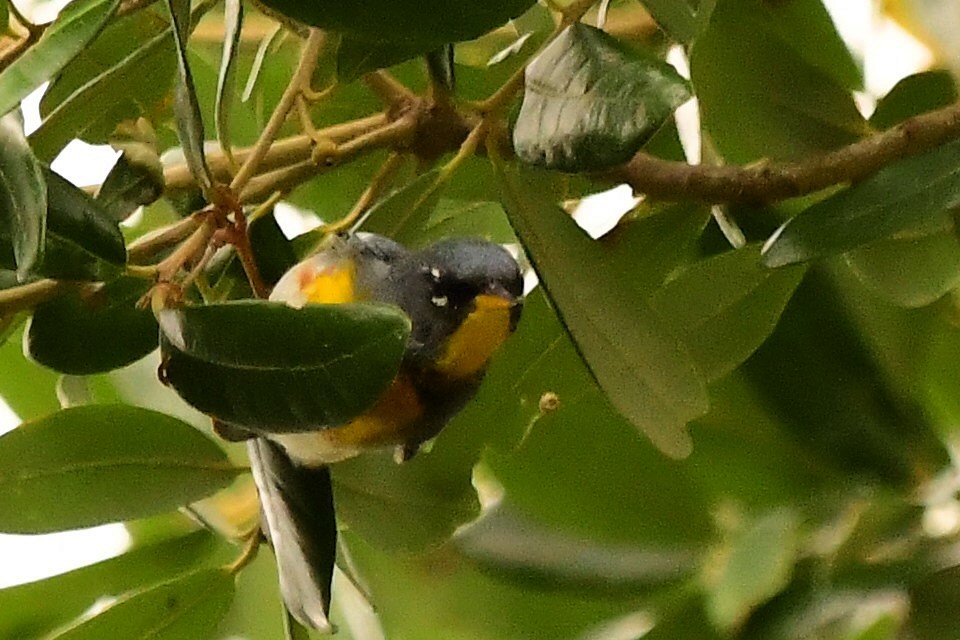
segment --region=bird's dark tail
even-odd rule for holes
[[[322,630],[332,630],[328,619],[332,579],[337,547],[337,533],[330,473],[327,467],[309,468],[296,465],[279,445],[263,438],[248,440],[248,452],[254,479],[259,491],[262,517],[261,527],[271,543],[276,557],[281,595],[285,605],[292,616],[303,625]]]

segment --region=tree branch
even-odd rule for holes
[[[712,203],[776,201],[804,195],[832,186],[861,180],[898,160],[920,154],[960,137],[960,102],[948,107],[916,116],[878,134],[828,153],[796,162],[763,162],[748,166],[695,166],[680,162],[662,160],[641,152],[620,168],[611,172],[610,177],[631,185],[636,193],[658,199],[679,201],[690,200]]]
[[[253,148],[230,184],[230,188],[235,192],[240,192],[251,178],[256,174],[260,162],[266,154],[294,105],[304,86],[308,86],[321,48],[325,38],[325,33],[317,29],[311,29],[308,38],[303,47],[297,68],[274,111]]]

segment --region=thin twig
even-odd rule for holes
[[[831,152],[796,162],[763,162],[748,166],[697,166],[657,158],[641,152],[620,168],[610,173],[610,177],[630,184],[636,192],[658,199],[679,201],[690,200],[711,203],[776,201],[808,194],[828,187],[858,181],[901,159],[920,154],[960,137],[960,103],[911,118],[894,127]]]
[[[413,92],[387,72],[382,70],[377,70],[364,75],[362,79],[365,85],[379,97],[386,107],[393,109],[400,108],[414,100],[418,97]]]
[[[310,135],[298,135],[274,141],[259,163],[258,172],[270,171],[301,162],[309,158],[314,142]],[[316,131],[317,138],[329,140],[338,144],[382,127],[389,122],[385,113],[370,116],[320,129]],[[164,182],[168,190],[193,186],[195,182],[185,162],[164,168]],[[229,179],[229,165],[225,155],[216,151],[208,154],[208,163],[216,178]],[[252,154],[256,147],[234,149],[234,157],[243,164]]]
[[[349,213],[338,221],[321,226],[321,231],[325,236],[341,232],[347,229],[375,203],[387,189],[396,173],[403,165],[405,157],[401,154],[394,151],[387,159],[370,182],[368,186]]]
[[[267,173],[260,174],[251,179],[239,196],[240,203],[256,202],[277,190],[288,190],[310,178],[330,170],[342,163],[365,153],[382,148],[404,148],[408,146],[416,128],[416,122],[411,118],[401,118],[358,136],[339,145],[332,146],[328,155],[321,159],[325,161],[319,164],[313,160],[304,160]]]
[[[218,226],[213,215],[203,214],[203,221],[197,229],[166,258],[157,265],[158,273],[158,280],[162,282],[173,282],[177,274],[186,263],[197,261],[205,252]]]
[[[240,192],[257,172],[260,162],[267,153],[304,86],[308,86],[325,38],[324,32],[316,28],[311,30],[302,50],[297,68],[250,154],[246,158],[241,167],[230,183],[230,189],[235,193]]]
[[[202,222],[202,214],[188,217],[168,226],[149,233],[139,238],[130,244],[127,251],[129,263],[138,264],[152,257],[159,252],[176,244],[185,239],[197,229]]]
[[[58,295],[71,288],[79,288],[90,284],[48,279],[42,279],[22,285],[0,290],[0,318],[29,309]]]

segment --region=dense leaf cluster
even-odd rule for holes
[[[960,595],[956,546],[960,520],[951,450],[960,418],[956,290],[960,269],[955,210],[960,200],[960,141],[895,161],[854,184],[839,174],[830,188],[793,199],[712,207],[692,200],[681,181],[664,200],[643,199],[608,233],[595,240],[569,212],[640,152],[668,161],[685,161],[674,111],[695,96],[709,162],[743,164],[816,159],[958,100],[953,75],[937,70],[903,79],[866,120],[853,102],[862,74],[819,0],[625,0],[606,3],[517,0],[273,0],[258,2],[75,0],[49,25],[28,24],[8,1],[0,4],[10,43],[0,56],[0,395],[25,422],[0,438],[0,532],[33,534],[128,521],[134,544],[116,558],[0,592],[0,638],[278,638],[285,632],[269,553],[254,561],[256,501],[240,447],[214,437],[206,414],[261,430],[346,422],[372,403],[397,372],[410,324],[397,309],[362,304],[289,308],[255,299],[333,231],[359,226],[416,248],[448,236],[475,235],[519,247],[537,277],[517,332],[495,360],[477,396],[422,455],[400,466],[382,451],[334,465],[333,478],[342,537],[332,619],[345,637],[442,638],[952,639],[957,635],[953,613]],[[81,190],[49,167],[72,138],[113,145],[123,153],[102,185]],[[280,199],[333,224],[289,238],[273,214]],[[46,80],[39,127],[26,135],[16,106]],[[688,81],[664,61],[676,45],[691,61]],[[443,65],[455,41],[453,72]],[[176,390],[161,384],[175,370]]]

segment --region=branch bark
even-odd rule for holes
[[[663,200],[683,201],[690,200],[717,204],[737,202],[771,202],[804,195],[829,187],[861,180],[898,160],[920,154],[960,137],[960,103],[911,118],[896,126],[865,139],[828,153],[797,162],[763,162],[748,166],[695,166],[680,162],[663,160],[641,152],[624,165],[611,173],[610,177],[631,185],[636,193]]]

